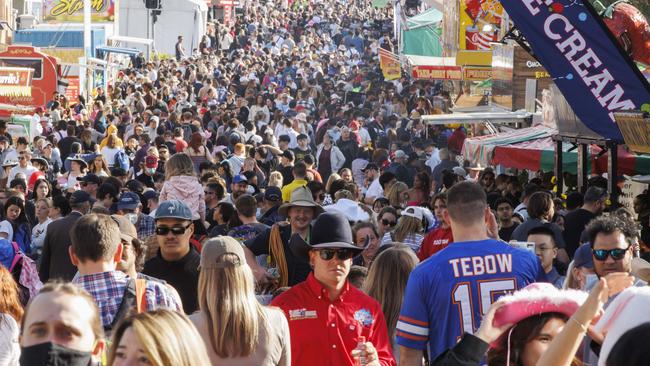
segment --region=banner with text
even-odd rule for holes
[[[606,138],[622,142],[623,138],[614,118],[615,111],[641,108],[645,104],[650,103],[650,86],[633,65],[629,59],[618,47],[603,23],[588,2],[584,0],[513,0],[501,2],[513,22],[526,38],[536,56],[549,73],[577,116],[588,127]]]
[[[379,48],[380,68],[382,71],[385,80],[393,80],[401,78],[401,67],[400,62],[398,56],[393,53],[382,48]]]
[[[83,8],[84,0],[43,0],[43,21],[50,23],[83,23]],[[93,23],[108,23],[115,21],[116,4],[116,0],[90,0],[91,4],[91,18]]]
[[[28,68],[0,67],[0,96],[31,96],[33,69]]]

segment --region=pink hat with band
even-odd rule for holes
[[[493,323],[493,327],[500,327],[506,324],[516,324],[529,317],[547,313],[560,313],[565,315],[570,318],[575,312],[584,302],[589,294],[585,292],[576,290],[562,290],[558,289],[549,283],[533,283],[518,291],[510,295],[502,297],[499,301],[505,302],[496,312],[494,316]],[[506,346],[507,331],[497,340],[490,344],[491,348],[502,349]]]

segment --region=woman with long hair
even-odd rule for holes
[[[397,181],[391,186],[386,193],[386,197],[389,201],[390,205],[394,208],[399,212],[406,207],[407,202],[409,198],[408,187],[405,183]]]
[[[115,155],[120,151],[124,151],[124,148],[122,146],[118,146],[118,138],[116,134],[110,134],[107,138],[107,142],[105,146],[101,149],[101,155],[105,158],[109,168],[114,166],[115,159]],[[110,126],[109,129],[110,131]]]
[[[428,173],[423,171],[416,174],[414,178],[413,184],[413,188],[408,191],[409,200],[406,205],[413,206],[417,206],[424,202],[428,202],[430,197],[431,179]]]
[[[156,366],[165,366],[169,365],[180,366],[208,365],[210,364],[205,347],[196,329],[184,314],[168,310],[158,310],[136,314],[125,318],[117,327],[114,332],[108,356],[108,366],[117,366],[141,364]]]
[[[357,246],[363,246],[367,237],[369,239],[369,243],[365,250],[355,260],[353,264],[361,265],[367,268],[371,265],[379,247],[379,235],[377,227],[374,223],[366,221],[367,222],[357,222],[352,228],[353,237]]]
[[[185,203],[192,211],[192,219],[195,225],[195,235],[206,235],[205,220],[206,210],[205,195],[203,187],[195,175],[192,160],[187,154],[181,153],[176,153],[165,164],[165,181],[160,192],[159,199],[160,202],[173,199],[179,200]]]
[[[232,237],[220,236],[206,241],[201,254],[199,284],[199,311],[190,317],[203,339],[212,365],[291,365],[288,323],[283,313],[279,310],[261,305],[255,295],[255,281],[252,271],[246,262],[245,255],[242,245]]]
[[[33,188],[33,190],[31,193],[31,200],[34,204],[37,200],[50,197],[52,196],[52,188],[50,182],[43,178],[40,178],[35,181]]]
[[[337,146],[333,144],[332,138],[328,133],[324,133],[322,143],[318,146],[316,154],[316,160],[318,168],[318,171],[324,181],[327,181],[330,175],[339,171],[345,163],[345,157],[341,150]]]
[[[432,199],[432,203],[434,210],[434,216],[438,223],[437,227],[428,233],[424,239],[420,248],[417,254],[418,258],[423,261],[448,246],[453,240],[453,235],[450,226],[444,220],[444,215],[447,209],[447,197],[446,193],[439,193]]]
[[[88,171],[100,177],[106,177],[110,176],[110,172],[108,164],[106,160],[102,154],[96,154],[91,163]]]
[[[400,359],[396,353],[399,347],[395,344],[395,339],[396,327],[405,292],[407,281],[411,272],[419,262],[418,258],[414,254],[410,249],[405,246],[396,246],[381,252],[375,259],[369,270],[368,275],[364,284],[364,291],[380,303],[387,325],[388,332],[395,358]]]
[[[401,215],[394,230],[385,234],[382,239],[381,245],[391,244],[389,243],[397,242],[405,244],[411,248],[416,254],[418,251],[424,238],[422,234],[423,227],[422,222],[423,214],[419,207],[415,207],[411,206],[403,210]]]
[[[385,234],[393,230],[396,225],[397,225],[398,215],[397,211],[391,206],[386,206],[381,209],[377,216],[378,232],[380,238],[383,238]]]
[[[194,167],[195,173],[199,173],[199,166],[204,162],[213,162],[213,158],[209,150],[204,142],[203,136],[200,132],[196,132],[191,135],[190,142],[184,152],[191,158]]]
[[[15,241],[23,252],[27,254],[31,254],[31,228],[26,215],[24,201],[20,196],[13,196],[8,198],[4,206],[4,214],[5,220],[0,223],[0,237],[4,238],[10,241]]]
[[[20,302],[18,286],[10,272],[4,266],[0,265],[0,365],[4,365],[11,366],[18,365],[20,354],[19,338],[20,330],[19,325],[21,322],[24,312],[23,308]]]
[[[217,173],[225,182],[229,193],[234,174],[233,173],[232,167],[229,161],[227,160],[223,160],[219,165],[217,168]]]
[[[41,198],[35,201],[35,214],[37,222],[35,226],[32,228],[31,237],[31,243],[34,257],[40,258],[41,253],[48,225],[53,221],[49,216],[52,205],[52,200],[49,198]]]

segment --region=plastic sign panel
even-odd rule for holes
[[[650,104],[650,86],[626,55],[619,49],[613,38],[589,3],[583,0],[508,0],[501,3],[516,26],[527,39],[535,55],[549,73],[579,119],[589,128],[603,137],[622,142],[623,138],[614,118],[614,112],[623,110],[640,109],[645,104]]]
[[[34,69],[28,68],[0,67],[0,96],[31,96],[32,78]]]
[[[43,0],[43,21],[50,23],[79,23],[83,22],[83,14],[84,0]],[[91,4],[91,18],[93,23],[106,23],[113,22],[115,18],[116,4],[116,0],[90,0]]]
[[[414,66],[412,69],[412,76],[417,79],[434,80],[462,80],[463,76],[462,68],[459,66],[435,66],[423,65],[421,66]]]

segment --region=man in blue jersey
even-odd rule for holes
[[[454,239],[452,244],[415,268],[409,278],[404,299],[397,326],[397,342],[400,346],[400,366],[422,365],[423,350],[428,347],[429,359],[433,360],[459,340],[465,332],[472,333],[480,324],[482,316],[500,296],[514,291],[538,280],[544,280],[542,267],[538,259],[532,251],[513,248],[504,242],[498,240],[498,230],[494,216],[487,205],[486,194],[478,184],[471,182],[462,182],[455,185],[448,191],[447,208],[444,219],[451,227]]]

